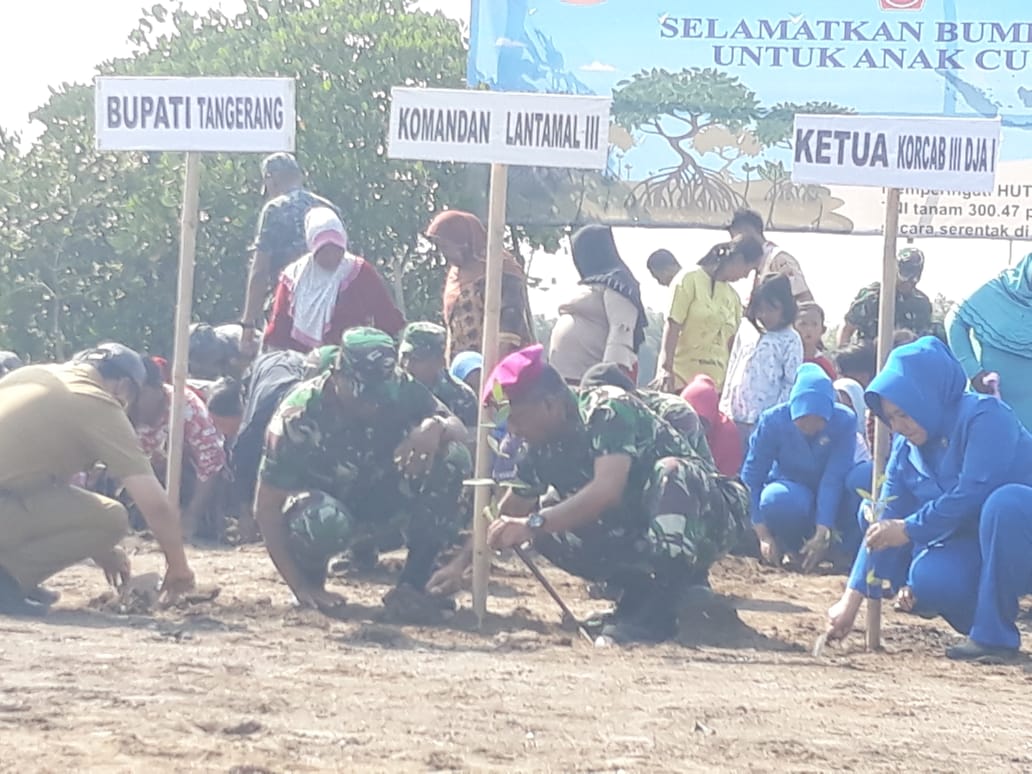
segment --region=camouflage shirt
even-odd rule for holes
[[[845,317],[845,321],[857,329],[857,337],[861,340],[876,340],[878,333],[878,322],[880,303],[880,283],[876,282],[863,288],[852,303]],[[909,329],[919,336],[929,333],[932,329],[932,303],[926,294],[916,288],[911,295],[897,294],[895,312],[895,329]]]
[[[668,423],[685,438],[695,455],[711,465],[714,463],[704,430],[697,414],[690,404],[680,396],[651,390],[638,390],[637,395],[650,410]]]
[[[327,207],[340,214],[334,204],[300,187],[270,200],[264,206],[259,217],[254,249],[270,255],[270,285],[285,267],[305,254],[307,250],[304,222],[308,211],[316,207]]]
[[[377,417],[370,423],[348,422],[331,397],[326,394],[330,373],[296,385],[283,400],[269,424],[259,480],[276,488],[291,492],[320,490],[346,503],[354,496],[365,497],[387,477],[395,473],[394,451],[411,430],[432,415],[442,413],[443,409],[426,388],[406,375],[400,377],[399,389],[379,407]]]
[[[643,513],[643,493],[659,460],[668,457],[696,457],[686,440],[635,396],[618,388],[602,386],[583,390],[576,398],[580,418],[559,438],[541,445],[527,447],[517,466],[514,494],[531,499],[541,497],[553,486],[563,500],[576,493],[593,479],[595,459],[609,455],[629,455],[632,461],[622,505],[603,516],[604,521],[622,523]]]
[[[464,382],[454,377],[446,371],[442,371],[440,378],[430,391],[443,404],[468,428],[477,427],[479,403],[476,393]]]

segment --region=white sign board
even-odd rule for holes
[[[797,114],[795,118],[793,181],[801,183],[931,189],[956,192],[985,193],[993,191],[1000,146],[1000,119],[941,118]]]
[[[611,98],[606,97],[458,90],[395,88],[392,93],[388,156],[393,158],[603,170],[607,162]]]
[[[215,152],[270,152],[295,150],[295,80],[287,78],[204,78],[98,77],[95,82],[96,145],[100,151],[129,150]]]

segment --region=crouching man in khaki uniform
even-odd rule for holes
[[[129,560],[116,545],[128,531],[127,510],[116,501],[71,485],[74,475],[102,462],[123,485],[138,506],[165,555],[168,566],[162,591],[170,597],[192,588],[195,579],[185,557],[178,510],[167,497],[140,448],[125,409],[135,400],[147,373],[139,353],[113,342],[79,354],[72,362],[61,365],[23,367],[0,380],[0,615],[42,615],[57,596],[39,585],[49,577],[83,559],[92,558],[114,585],[129,579]]]

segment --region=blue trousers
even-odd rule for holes
[[[989,497],[983,507],[979,530],[982,563],[972,626],[969,633],[970,638],[983,645],[1013,648],[1020,648],[1020,635],[1015,623],[1020,597],[1032,592],[1032,487],[1014,484],[999,488]]]
[[[766,485],[761,493],[759,510],[761,519],[783,550],[794,552],[799,550],[804,542],[814,533],[816,520],[814,492],[803,484],[785,480],[776,480]]]
[[[1008,484],[994,492],[983,505],[978,536],[960,536],[916,549],[911,545],[870,554],[861,546],[849,580],[849,587],[875,597],[879,596],[877,589],[868,589],[865,582],[868,569],[873,567],[876,577],[890,582],[893,592],[904,585],[910,585],[917,603],[914,613],[927,616],[941,616],[957,631],[984,645],[1013,648],[1020,647],[1020,635],[1015,624],[1020,597],[1032,592],[1032,487]]]
[[[912,544],[871,553],[861,545],[849,579],[849,587],[874,598],[882,597],[880,586],[867,588],[867,571],[872,568],[877,579],[889,582],[892,595],[905,585],[911,588],[917,603],[913,613],[927,617],[942,617],[957,631],[966,634],[971,627],[974,616],[980,561],[978,541],[972,537],[956,537],[943,542],[915,548]]]
[[[804,484],[785,480],[775,480],[764,487],[760,500],[760,517],[782,549],[791,552],[798,551],[806,540],[814,534],[816,526],[816,493]],[[856,493],[857,488],[869,490],[871,482],[871,463],[861,463],[847,476],[844,495],[841,502],[834,529],[842,536],[843,550],[852,556],[859,545],[862,532],[858,532],[856,516],[861,498]]]
[[[873,478],[873,462],[863,462],[855,465],[846,478],[845,487],[840,516],[836,525],[841,537],[841,550],[845,556],[854,556],[859,548],[867,526],[866,519],[860,508],[861,498],[859,491],[870,491]]]

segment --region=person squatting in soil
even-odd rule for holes
[[[696,456],[684,438],[628,391],[612,386],[592,387],[577,394],[567,386],[559,373],[544,363],[542,347],[536,345],[509,356],[491,374],[486,395],[490,397],[498,384],[508,404],[509,433],[524,440],[525,448],[517,464],[517,477],[499,505],[502,516],[489,527],[489,545],[497,550],[532,542],[535,549],[557,566],[573,575],[623,591],[614,614],[601,620],[601,634],[617,642],[637,640],[660,641],[676,636],[679,595],[690,586],[707,584],[709,568],[738,540],[747,513],[748,497],[741,483],[718,475],[712,465]],[[551,488],[559,498],[556,504],[543,507],[543,499]]]
[[[387,606],[426,604],[424,591],[438,554],[468,522],[469,513],[463,506],[463,483],[472,469],[465,427],[421,384],[398,370],[394,341],[386,333],[370,328],[354,328],[345,333],[336,362],[329,373],[298,385],[283,400],[269,424],[255,500],[255,513],[274,564],[301,604],[323,610],[339,607],[344,599],[325,589],[328,562],[333,556],[346,552],[358,538],[401,530],[409,552],[397,586],[383,599]]]
[[[882,372],[872,380],[865,397],[870,408],[896,434],[880,498],[885,507],[879,520],[867,528],[864,547],[859,550],[843,597],[829,610],[828,639],[842,638],[850,632],[864,597],[898,592],[897,608],[928,617],[941,616],[967,640],[946,650],[948,658],[966,660],[1015,655],[1021,643],[1016,623],[1019,597],[1032,592],[1032,437],[1005,402],[966,390],[966,378],[961,364],[937,338],[926,337],[892,351]]]
[[[843,537],[847,552],[852,555],[859,541],[854,525],[859,499],[847,492],[847,482],[870,485],[871,464],[856,466],[857,418],[851,410],[836,403],[836,394],[832,382],[818,365],[810,363],[800,366],[788,401],[764,411],[751,438],[741,477],[750,492],[750,515],[764,561],[778,567],[786,554],[796,557],[794,563],[806,572],[815,569],[832,547],[833,531],[837,530]],[[855,466],[860,472],[851,476]]]
[[[58,596],[39,585],[56,573],[84,559],[92,558],[114,586],[129,579],[129,558],[116,546],[129,530],[127,510],[118,501],[70,484],[76,475],[100,462],[122,483],[142,513],[168,563],[161,593],[169,598],[194,588],[194,576],[185,557],[178,508],[170,501],[141,450],[126,412],[146,383],[146,370],[141,355],[120,344],[106,343],[79,354],[67,365],[25,366],[0,380],[0,614],[42,615]]]

